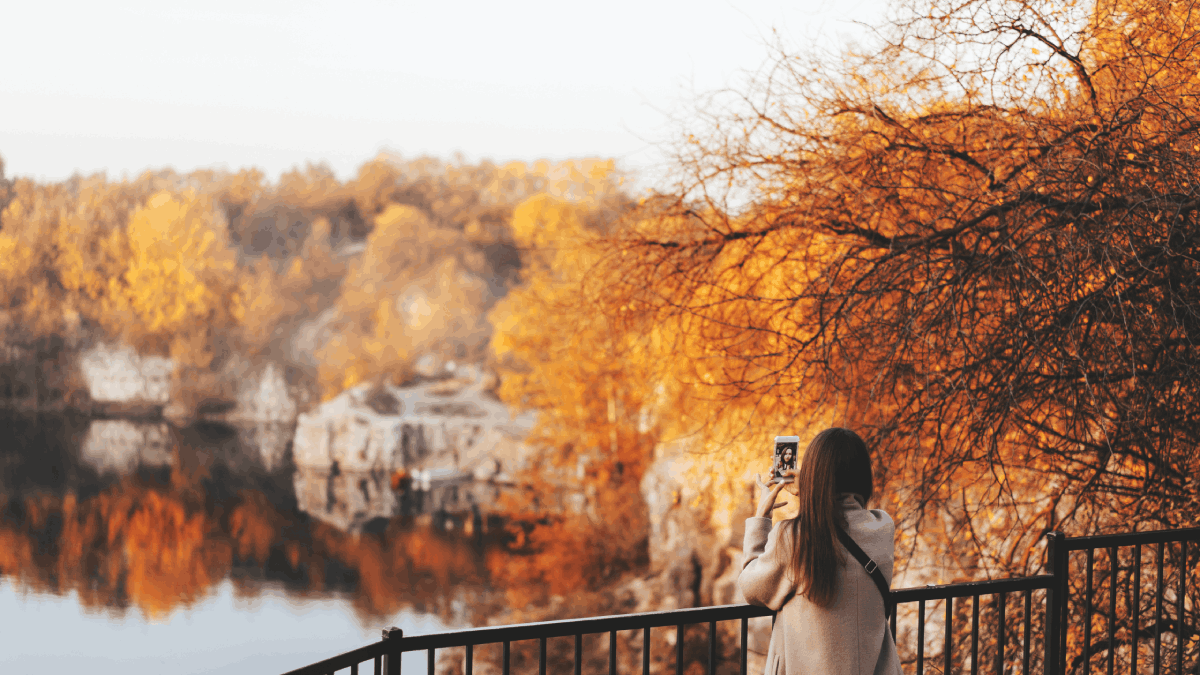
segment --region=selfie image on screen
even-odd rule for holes
[[[781,482],[787,480],[783,473],[796,470],[799,437],[776,437],[772,470],[772,482]]]

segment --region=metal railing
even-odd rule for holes
[[[1200,528],[1069,538],[1058,532],[1048,533],[1047,561],[1050,575],[895,589],[891,630],[905,659],[905,671],[923,675],[928,671],[1010,674],[1014,675],[1089,673],[1097,660],[1105,673],[1138,673],[1139,662],[1161,675],[1165,658],[1175,675],[1184,673],[1184,644],[1198,631],[1186,621],[1188,611],[1196,618],[1196,587],[1189,603],[1187,581],[1191,567],[1200,559],[1200,547],[1188,543],[1200,541]],[[476,646],[500,644],[502,675],[510,674],[512,642],[538,641],[538,675],[546,675],[548,639],[574,637],[573,674],[583,673],[583,636],[608,634],[608,675],[618,673],[618,631],[641,631],[641,673],[650,673],[651,628],[674,628],[674,672],[682,675],[685,665],[685,626],[707,623],[707,674],[714,675],[721,660],[717,627],[720,622],[739,621],[738,672],[747,673],[748,619],[775,615],[766,608],[749,605],[720,606],[477,628],[406,637],[400,629],[385,629],[383,640],[292,671],[284,675],[328,675],[347,668],[351,674],[399,675],[402,653],[426,651],[428,675],[434,675],[438,649],[464,648],[464,675],[473,675]],[[1153,589],[1143,594],[1142,562],[1149,550],[1154,567]],[[1104,551],[1100,573],[1096,575],[1096,551]],[[929,612],[930,603],[941,603],[941,617]],[[1147,627],[1141,623],[1153,604],[1153,619]],[[1097,622],[1105,638],[1093,643]],[[897,636],[898,621],[906,631]]]
[[[582,638],[586,635],[609,634],[608,673],[617,674],[617,632],[639,629],[642,633],[642,672],[649,672],[650,656],[650,633],[652,628],[675,627],[675,670],[678,675],[683,675],[685,626],[707,623],[708,629],[708,674],[714,675],[719,659],[717,652],[717,622],[740,621],[740,673],[746,673],[748,625],[749,618],[774,616],[774,612],[763,607],[741,604],[510,625],[459,630],[427,635],[404,637],[400,629],[385,629],[383,641],[289,672],[285,675],[324,675],[349,667],[352,675],[359,675],[361,662],[371,661],[376,675],[395,675],[400,673],[400,654],[412,651],[427,651],[427,673],[434,674],[437,648],[465,647],[465,675],[473,675],[474,648],[481,645],[502,644],[502,675],[510,674],[511,643],[526,640],[538,640],[538,674],[545,675],[547,666],[547,639],[574,636],[573,673],[581,675],[583,659]]]
[[[1067,537],[1055,532],[1050,534],[1051,565],[1058,588],[1054,595],[1064,600],[1056,604],[1049,634],[1058,637],[1052,640],[1057,673],[1103,673],[1172,672],[1183,675],[1185,648],[1190,638],[1196,635],[1197,587],[1188,581],[1200,556],[1200,528],[1182,529],[1083,537]],[[1144,567],[1151,567],[1153,576],[1144,578]],[[1187,671],[1195,671],[1197,663],[1191,663]]]
[[[988,645],[991,653],[992,672],[999,674],[1008,673],[1031,674],[1031,657],[1039,659],[1034,641],[1041,637],[1033,631],[1033,592],[1039,590],[1050,592],[1054,578],[1051,574],[1028,577],[949,584],[896,590],[892,594],[897,608],[892,617],[892,634],[897,637],[897,617],[905,611],[904,605],[916,604],[915,671],[918,675],[926,673],[925,651],[927,644],[926,628],[928,623],[927,602],[942,601],[944,615],[941,620],[942,646],[940,654],[941,673],[960,672],[969,664],[969,673],[978,675],[985,660],[981,657],[980,622],[982,598],[991,597],[995,620]],[[1021,599],[1021,622],[1015,636],[1010,641],[1007,611],[1010,593]],[[956,601],[970,599],[971,616],[969,633],[955,627]],[[955,651],[956,642],[960,647],[963,640],[969,640],[969,652]],[[1007,667],[1010,660],[1019,662],[1020,669]],[[1010,644],[1019,648],[1015,651],[1008,650]]]

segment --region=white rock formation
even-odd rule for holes
[[[494,501],[499,486],[534,459],[532,452],[522,441],[535,421],[532,413],[513,417],[506,406],[482,394],[483,377],[467,381],[429,383],[407,388],[384,386],[374,390],[367,383],[346,391],[311,412],[299,415],[293,443],[293,458],[297,468],[295,485],[301,509],[345,529],[354,529],[372,518],[396,516],[401,507],[388,482],[393,471],[401,468],[425,477],[430,489],[413,497],[421,501],[411,507],[427,512],[439,508],[458,512]]]
[[[125,345],[100,343],[81,353],[79,359],[79,367],[93,400],[103,402],[167,404],[170,398],[171,377],[175,367],[172,359],[155,356],[141,356],[132,348]]]

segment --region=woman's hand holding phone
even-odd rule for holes
[[[755,474],[755,480],[757,485],[763,491],[754,517],[770,517],[770,514],[776,509],[787,505],[787,502],[776,503],[779,493],[785,485],[791,484],[791,480],[786,481],[770,486],[762,482],[760,474]],[[782,475],[790,479],[795,473],[791,471],[785,471]]]

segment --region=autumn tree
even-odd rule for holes
[[[697,407],[709,436],[753,454],[780,428],[811,435],[823,423],[843,423],[861,430],[875,447],[889,507],[901,520],[907,545],[916,547],[918,534],[949,555],[960,573],[1029,573],[1042,565],[1034,547],[1049,528],[1076,534],[1195,523],[1199,430],[1190,413],[1198,399],[1197,278],[1200,56],[1191,2],[982,0],[906,3],[872,46],[843,54],[840,61],[780,49],[778,57],[743,89],[715,94],[699,108],[703,122],[678,145],[678,188],[649,201],[608,244],[607,294],[607,313],[674,328],[672,350],[699,364],[688,386],[710,405]]]
[[[105,335],[128,337],[140,347],[166,353],[185,323],[207,307],[226,287],[225,280],[203,271],[212,256],[219,263],[222,230],[201,195],[170,192],[181,188],[177,176],[148,174],[138,181],[112,184],[101,176],[77,177],[65,183],[41,186],[27,180],[16,180],[13,197],[0,216],[0,250],[6,257],[0,268],[0,283],[6,299],[3,314],[5,343],[27,352],[42,382],[43,370],[61,375],[70,370],[68,351]],[[71,383],[62,382],[44,388],[62,398]],[[135,237],[132,245],[127,227],[134,220]],[[229,306],[227,293],[217,307]]]
[[[897,518],[903,584],[1031,574],[1044,570],[1043,533],[1054,528],[1076,535],[1196,524],[1200,429],[1190,413],[1200,399],[1199,305],[1200,40],[1193,26],[1197,3],[1121,0],[1069,3],[1034,0],[928,1],[906,2],[869,40],[836,58],[779,47],[775,59],[740,88],[706,96],[676,149],[677,183],[649,199],[599,244],[604,256],[582,279],[576,300],[603,313],[614,328],[662,340],[646,377],[677,392],[652,410],[695,450],[696,475],[714,512],[745,500],[748,474],[765,468],[769,437],[786,431],[809,437],[828,424],[852,426],[874,447],[882,505]],[[1124,616],[1119,637],[1124,650],[1152,632]],[[1200,621],[1189,608],[1168,630],[1189,634]],[[1073,627],[1088,621],[1076,606]]]
[[[585,185],[530,197],[513,211],[511,235],[526,255],[520,284],[490,311],[492,360],[501,382],[497,395],[515,409],[538,411],[538,423],[525,442],[542,450],[540,463],[520,479],[529,492],[524,500],[507,505],[518,519],[526,517],[538,523],[519,532],[518,546],[529,554],[526,560],[493,555],[492,576],[509,589],[518,607],[543,594],[574,595],[604,582],[643,560],[648,526],[639,486],[652,457],[659,430],[652,420],[640,415],[657,393],[652,378],[653,338],[620,329],[579,296],[581,283],[599,261],[597,245],[628,208],[628,200],[616,187],[619,179],[610,163],[572,177]]]
[[[383,377],[397,384],[408,380],[415,356],[422,351],[444,351],[447,344],[480,345],[487,339],[481,318],[487,302],[486,284],[459,266],[458,257],[471,255],[468,244],[457,230],[434,227],[424,214],[410,206],[393,205],[376,219],[365,250],[351,265],[337,301],[339,315],[334,336],[321,353],[321,379],[328,395],[367,379]]]

